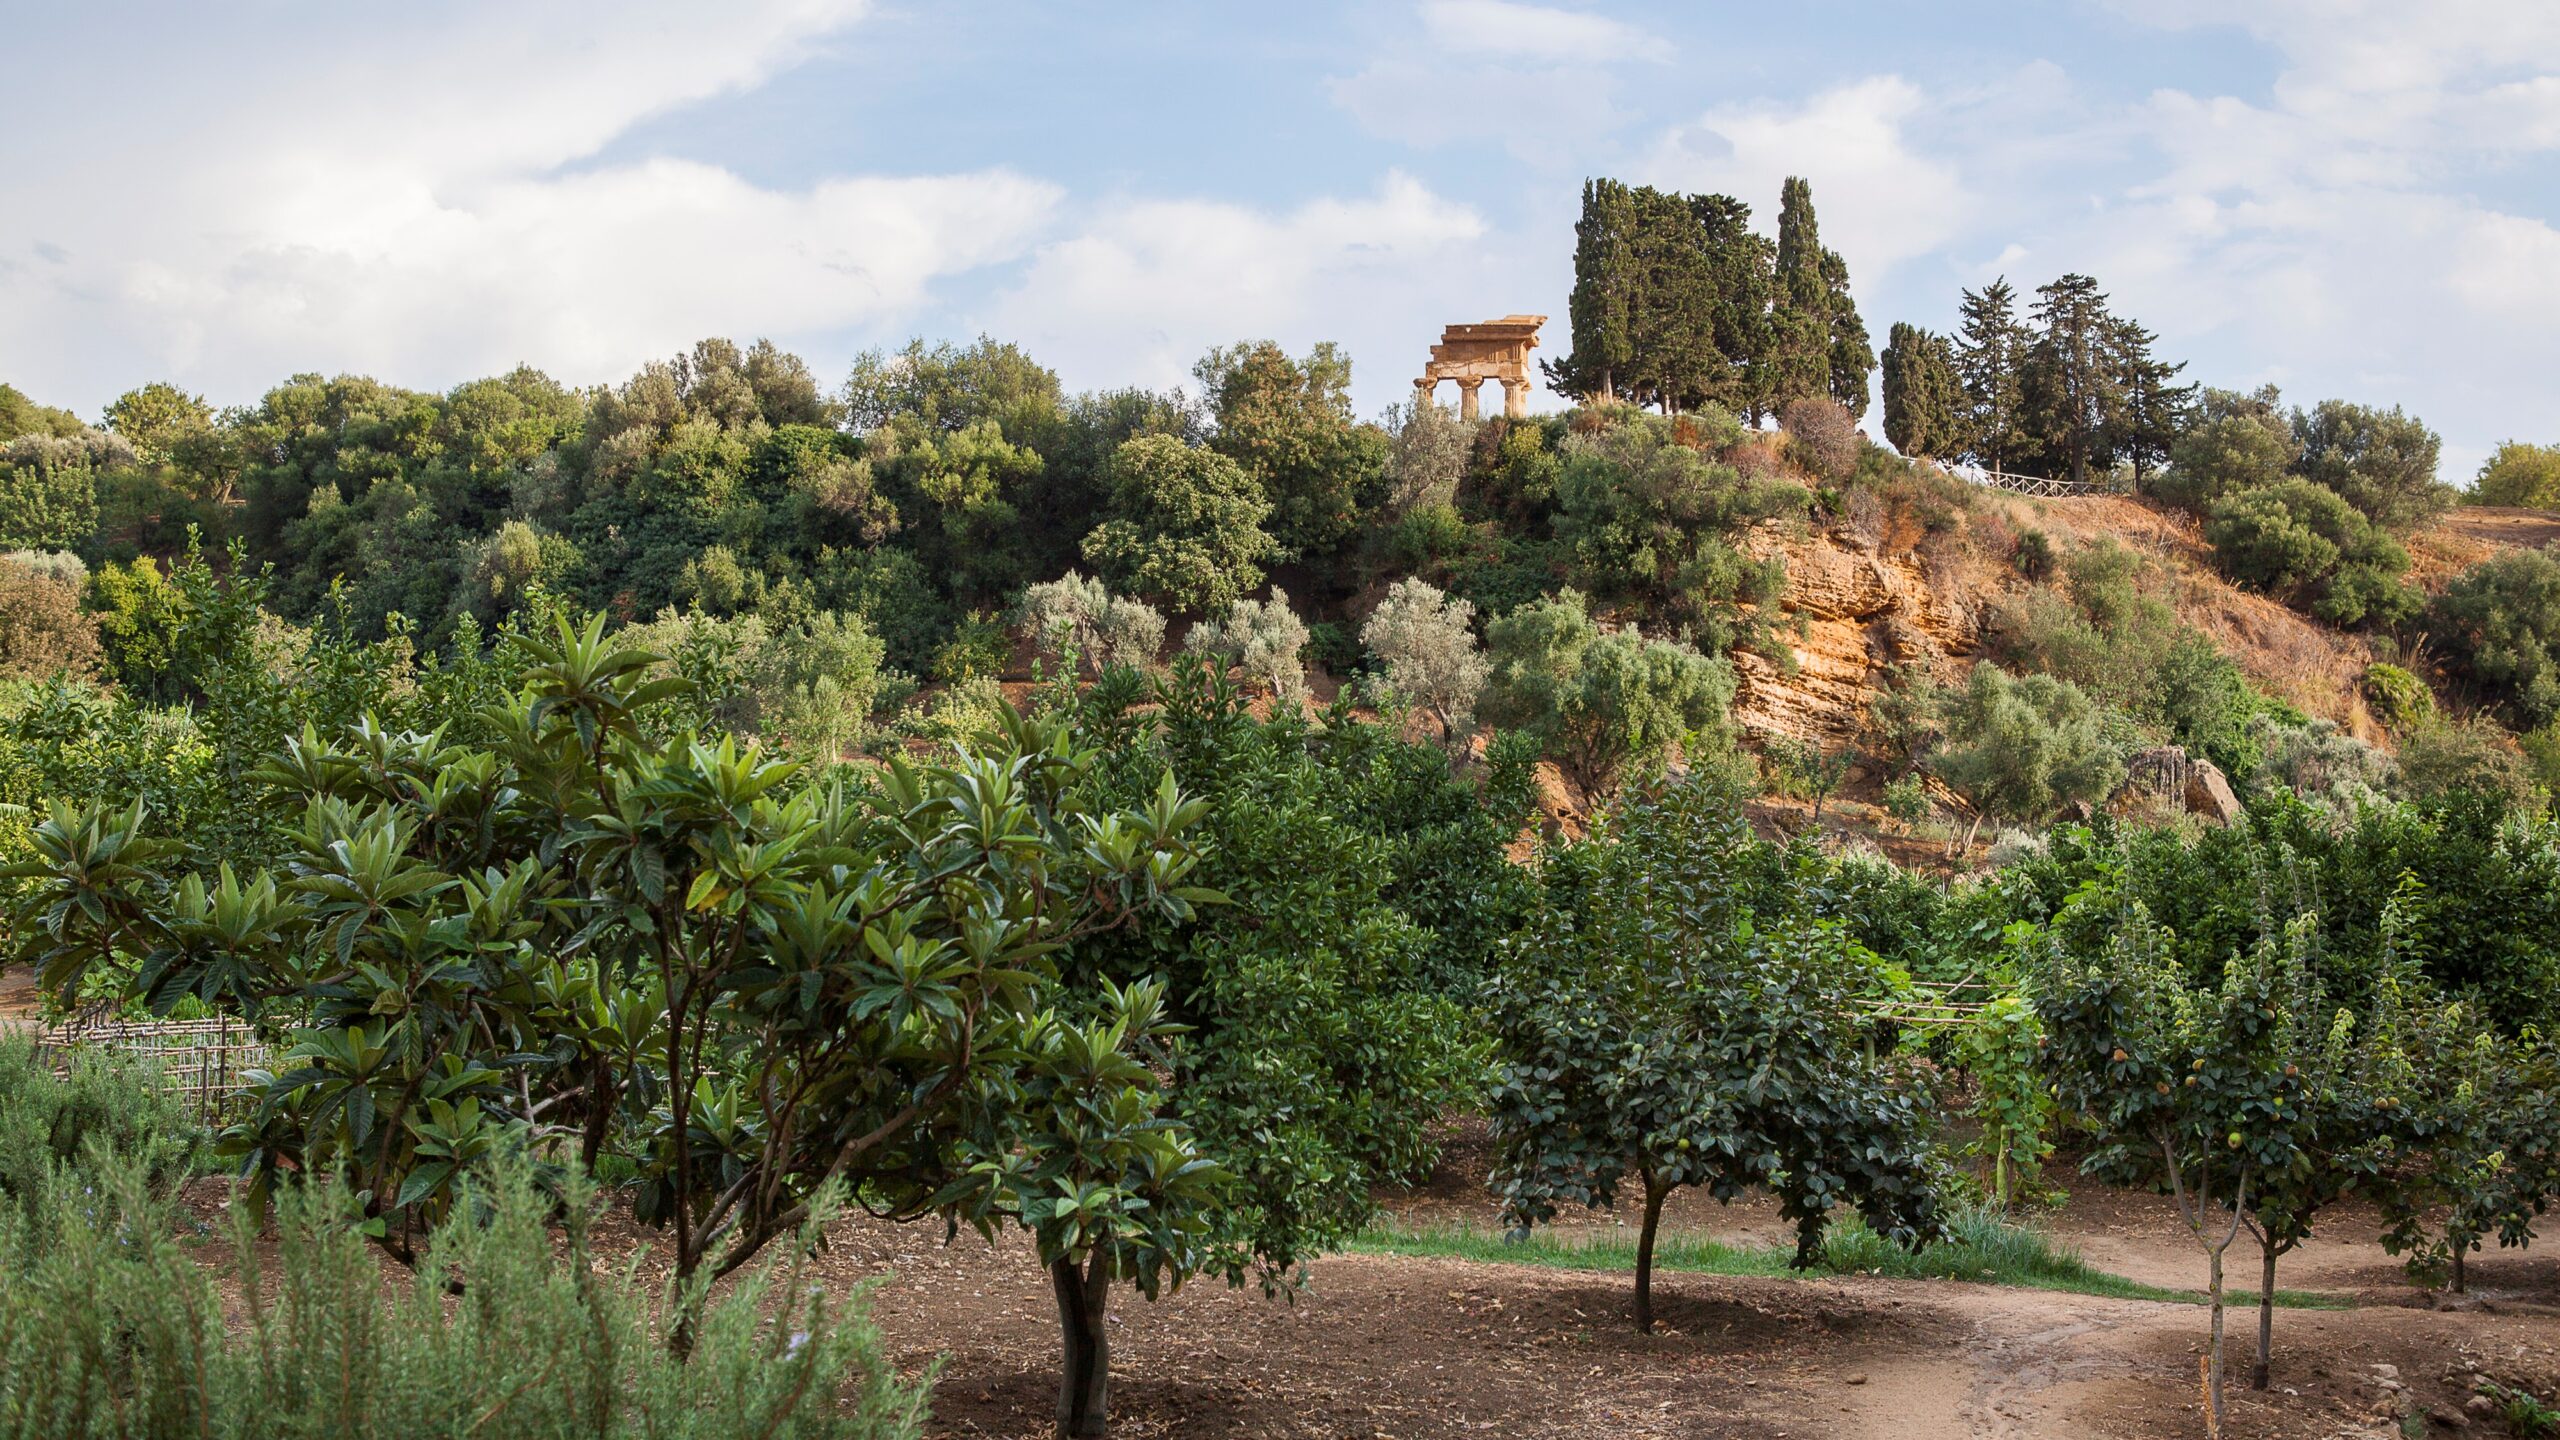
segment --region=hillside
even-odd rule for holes
[[[1809,743],[1831,752],[1872,742],[1872,711],[1896,667],[1914,667],[1940,684],[1960,685],[1983,653],[1987,628],[1998,609],[2055,582],[2030,580],[2005,556],[2021,533],[2040,532],[2053,548],[2057,570],[2075,553],[2112,540],[2144,558],[2142,587],[2234,661],[2258,689],[2371,745],[2393,750],[2394,738],[2372,711],[2359,680],[2377,654],[2373,638],[2325,624],[2221,575],[2193,517],[2125,495],[2038,499],[1970,487],[1961,524],[1933,532],[1905,505],[1878,517],[1836,516],[1809,526],[1764,525],[1747,534],[1742,547],[1756,559],[1781,559],[1788,579],[1781,605],[1792,625],[1793,670],[1754,653],[1735,652],[1741,682],[1733,714],[1747,741],[1760,749],[1775,740]],[[2528,509],[2465,505],[2407,536],[2412,581],[2431,594],[2464,569],[2505,549],[2548,547],[2560,542],[2560,517]],[[1861,763],[1825,812],[1824,829],[1874,842],[1906,863],[1944,864],[1943,846],[1917,843],[1874,806],[1884,775]],[[1770,799],[1759,807],[1774,828],[1801,829],[1809,806]],[[1932,782],[1932,799],[1962,814],[1959,797]]]
[[[1771,526],[1753,532],[1748,547],[1755,558],[1783,558],[1789,579],[1783,606],[1805,626],[1793,644],[1799,664],[1794,675],[1755,655],[1736,656],[1744,677],[1736,717],[1752,736],[1784,736],[1834,745],[1857,740],[1889,665],[1926,665],[1939,680],[1959,680],[1977,655],[1987,610],[1996,600],[2033,590],[2035,584],[1983,551],[1983,532],[2039,530],[2064,554],[2112,538],[2153,561],[2151,581],[2180,617],[2233,657],[2260,688],[2371,742],[2385,739],[2354,684],[2372,653],[2367,640],[2327,626],[2219,576],[2193,521],[2126,496],[2035,499],[1982,490],[1964,529],[1972,543],[1923,546],[1916,526],[1907,523],[1865,528],[1843,519],[1796,535]],[[2476,517],[2466,515],[2422,536],[2416,548],[2434,556],[2497,544],[2479,539]]]

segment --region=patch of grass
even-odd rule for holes
[[[1820,1260],[1811,1271],[1794,1270],[1790,1245],[1735,1246],[1695,1233],[1664,1232],[1656,1237],[1655,1266],[1659,1270],[1741,1277],[1874,1274],[1897,1278],[1961,1280],[2166,1303],[2204,1303],[2203,1292],[2147,1285],[2097,1269],[2042,1231],[1970,1209],[1951,1217],[1952,1239],[1913,1254],[1890,1243],[1855,1218],[1831,1225]],[[1372,1225],[1345,1248],[1356,1253],[1385,1254],[1578,1269],[1633,1270],[1638,1233],[1630,1228],[1537,1230],[1524,1239],[1469,1224],[1412,1224],[1390,1219]],[[2275,1300],[2281,1308],[2349,1308],[2337,1298],[2279,1289]],[[2234,1292],[2225,1302],[2237,1306],[2255,1302]]]

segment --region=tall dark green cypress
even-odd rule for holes
[[[1634,317],[1641,303],[1636,258],[1636,208],[1628,187],[1615,179],[1597,178],[1584,182],[1581,213],[1576,225],[1575,284],[1568,305],[1572,351],[1560,360],[1542,364],[1550,384],[1560,392],[1581,399],[1616,398],[1634,358]]]
[[[1885,437],[1905,455],[1929,458],[1950,457],[1964,450],[1966,393],[1957,372],[1954,351],[1945,337],[1906,323],[1893,324],[1881,362]]]
[[[1731,195],[1690,195],[1688,202],[1703,229],[1712,270],[1714,342],[1724,365],[1719,383],[1704,397],[1756,423],[1769,409],[1767,368],[1773,337],[1770,315],[1775,283],[1775,251],[1771,241],[1750,228],[1751,207]]]
[[[1808,181],[1791,176],[1783,184],[1778,233],[1768,395],[1774,408],[1800,398],[1831,396],[1830,362],[1833,340],[1829,286],[1823,271],[1823,254]]]
[[[1831,396],[1855,417],[1863,417],[1870,402],[1869,377],[1877,362],[1871,339],[1851,297],[1846,262],[1836,251],[1823,251],[1822,268],[1830,326],[1830,342],[1827,356]]]
[[[1625,388],[1633,398],[1660,406],[1667,413],[1679,411],[1712,394],[1725,365],[1715,342],[1715,277],[1706,230],[1684,196],[1640,186],[1631,192],[1634,215],[1634,250],[1640,300],[1631,313],[1631,375]]]

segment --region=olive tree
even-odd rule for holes
[[[2070,802],[2096,803],[2111,795],[2126,773],[2121,753],[2105,734],[2097,708],[2076,685],[2039,673],[2015,678],[1988,662],[1976,665],[1965,689],[1946,698],[1943,748],[1931,763],[1937,774],[1974,804],[1977,814],[2027,820],[2042,820]]]
[[[1392,587],[1361,628],[1361,641],[1384,665],[1388,689],[1426,713],[1439,725],[1444,743],[1453,753],[1462,752],[1473,734],[1476,705],[1488,679],[1488,666],[1471,629],[1475,608],[1469,600],[1451,598],[1419,578],[1405,578]]]
[[[1835,1210],[1854,1206],[1881,1235],[1915,1247],[1942,1231],[1928,1096],[1898,1061],[1871,1059],[1860,1044],[1861,951],[1837,926],[1794,918],[1755,924],[1740,873],[1753,840],[1738,807],[1709,780],[1696,776],[1623,801],[1588,841],[1550,853],[1542,902],[1506,951],[1487,1000],[1497,1068],[1489,1104],[1497,1155],[1494,1185],[1517,1232],[1551,1220],[1565,1204],[1614,1208],[1631,1176],[1642,1213],[1633,1301],[1638,1329],[1652,1329],[1651,1264],[1663,1201],[1680,1186],[1703,1186],[1722,1203],[1765,1185],[1797,1228],[1797,1265],[1814,1263]]]
[[[1089,675],[1110,664],[1143,668],[1154,663],[1163,644],[1166,627],[1163,616],[1140,600],[1113,593],[1102,581],[1072,570],[1057,580],[1029,586],[1022,607],[1042,652]]]
[[[1301,656],[1310,638],[1307,627],[1290,606],[1286,592],[1275,586],[1269,600],[1239,599],[1222,614],[1201,621],[1186,638],[1185,649],[1240,668],[1245,677],[1285,705],[1296,705],[1310,693]]]
[[[1631,627],[1603,631],[1590,615],[1581,593],[1570,590],[1514,611],[1489,627],[1490,673],[1487,719],[1535,734],[1566,776],[1590,796],[1611,788],[1627,766],[1661,760],[1673,747],[1700,737],[1713,749],[1730,743],[1726,717],[1738,683],[1732,665],[1679,642],[1647,639]]]

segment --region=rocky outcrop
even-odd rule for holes
[[[1735,654],[1740,683],[1734,715],[1746,731],[1763,737],[1785,736],[1833,748],[1855,741],[1866,728],[1871,700],[1886,684],[1884,672],[1897,665],[1931,668],[1950,657],[1971,655],[1979,641],[1979,618],[1963,584],[1952,576],[1934,575],[1917,552],[1877,544],[1845,524],[1802,534],[1768,526],[1745,537],[1742,547],[1757,559],[1781,558],[1788,574],[1781,627],[1796,626],[1801,633],[1789,636],[1796,662],[1792,672],[1756,654]]]
[[[2209,760],[2190,756],[2181,746],[2169,745],[2142,750],[2128,758],[2126,781],[2108,805],[2118,815],[2149,806],[2166,806],[2227,824],[2242,813],[2242,806],[2223,772]]]

